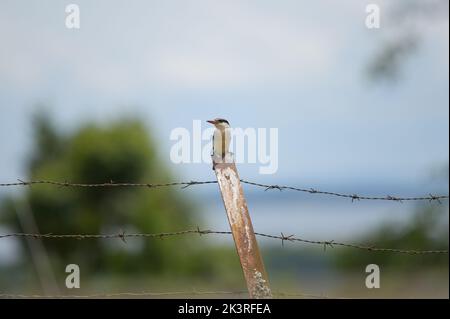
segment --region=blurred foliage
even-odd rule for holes
[[[423,33],[432,26],[444,22],[448,23],[448,18],[449,4],[448,0],[402,0],[393,4],[386,14],[382,10],[382,31],[384,26],[387,26],[388,33],[386,34],[374,56],[369,62],[367,66],[367,74],[369,78],[374,81],[378,81],[385,80],[391,83],[400,79],[401,74],[401,70],[407,59],[418,50],[426,34]]]
[[[418,44],[418,38],[414,35],[407,35],[393,41],[385,43],[382,48],[368,66],[368,75],[373,80],[387,80],[394,81],[398,79],[400,75],[400,69],[404,60],[417,50]]]
[[[400,226],[388,222],[358,242],[368,245],[379,247],[422,250],[448,250],[449,241],[448,234],[448,205],[434,205],[419,206],[411,221],[405,226]],[[448,269],[448,254],[416,255],[410,255],[376,252],[364,252],[351,249],[341,249],[334,254],[334,259],[336,266],[344,271],[351,271],[355,269],[364,269],[366,265],[374,263],[385,269],[389,268],[390,270],[407,269],[438,268]]]
[[[39,233],[80,233],[95,234],[99,233],[138,232],[149,233],[180,230],[199,225],[199,216],[193,214],[195,206],[179,190],[172,188],[145,189],[141,188],[58,188],[43,185],[38,187],[29,187],[19,196],[9,197],[2,201],[0,216],[1,225],[14,232],[27,232],[22,228],[17,212],[25,207],[27,214],[33,213]],[[130,119],[99,126],[92,124],[86,125],[67,137],[58,132],[46,115],[36,116],[34,123],[34,148],[28,164],[28,177],[31,181],[40,179],[88,183],[117,182],[160,182],[174,180],[163,162],[158,158],[155,141],[150,138],[144,126],[138,120]],[[85,280],[91,276],[110,273],[134,276],[141,274],[150,275],[196,276],[208,279],[220,275],[224,268],[237,269],[238,261],[233,249],[221,254],[204,255],[204,244],[193,235],[162,240],[156,239],[128,239],[126,244],[119,240],[43,240],[54,270],[61,276],[65,276],[64,270],[67,263],[79,264]],[[25,240],[21,240],[22,252],[20,266],[22,272],[34,265]]]

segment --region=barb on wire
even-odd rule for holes
[[[15,233],[0,235],[0,239],[4,238],[17,237],[39,239],[77,239],[81,240],[86,239],[110,239],[117,238],[125,242],[125,238],[160,238],[192,234],[206,235],[209,234],[232,235],[231,231],[202,230],[197,227],[196,229],[192,229],[173,232],[151,233],[129,233],[122,232],[115,234],[53,234],[49,233],[45,234]],[[378,247],[354,244],[349,243],[337,242],[333,240],[329,241],[324,241],[310,240],[297,237],[293,235],[286,236],[282,233],[279,235],[273,235],[255,232],[255,235],[266,238],[280,240],[283,247],[285,241],[298,242],[323,246],[324,250],[338,246],[363,250],[370,252],[377,252],[396,253],[413,255],[436,254],[448,254],[448,250],[417,250],[390,248],[382,248]]]
[[[272,190],[280,190],[278,191],[288,190],[313,194],[318,194],[351,199],[352,202],[357,201],[364,200],[393,201],[401,203],[404,201],[423,201],[436,202],[441,204],[443,200],[447,200],[450,195],[435,195],[430,193],[426,196],[405,197],[401,197],[389,195],[383,196],[364,196],[353,193],[354,194],[349,194],[334,192],[317,190],[313,188],[303,188],[281,185],[274,185],[258,183],[241,179],[242,183],[258,187],[264,188],[265,191]],[[0,187],[24,186],[43,185],[50,185],[62,187],[80,187],[91,188],[114,187],[134,187],[157,188],[164,187],[179,186],[183,189],[196,185],[215,184],[218,182],[214,180],[208,181],[171,182],[167,183],[141,183],[119,182],[110,181],[103,183],[72,183],[66,181],[62,182],[47,180],[24,181],[19,179],[17,182],[11,183],[0,183]]]
[[[281,239],[282,247],[284,247],[284,242],[285,240],[289,241],[293,241],[293,236],[295,235],[290,235],[286,236],[282,233],[284,232],[279,233],[281,234]]]

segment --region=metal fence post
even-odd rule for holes
[[[260,299],[263,298],[272,298],[267,275],[265,271],[264,266],[257,243],[248,209],[238,173],[234,162],[220,163],[215,163],[213,158],[215,172],[230,226],[246,282],[250,298]]]

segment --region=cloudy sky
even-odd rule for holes
[[[46,105],[62,130],[71,130],[84,121],[106,121],[128,115],[137,115],[145,121],[160,141],[162,158],[169,160],[170,132],[177,127],[191,128],[192,120],[225,117],[236,127],[279,128],[279,170],[274,176],[258,176],[258,165],[242,165],[241,176],[262,180],[292,180],[315,184],[366,183],[421,183],[432,169],[448,163],[449,68],[448,17],[430,21],[414,20],[412,26],[420,32],[420,42],[417,51],[402,63],[401,80],[396,83],[370,83],[365,72],[367,65],[386,42],[402,32],[401,15],[392,16],[398,1],[364,1],[356,0],[334,1],[136,1],[70,1],[80,6],[81,28],[77,30],[65,28],[65,1],[45,0],[40,1],[0,0],[0,167],[0,179],[8,182],[24,176],[23,164],[31,145],[30,117],[40,103]],[[169,165],[189,179],[212,178],[211,169],[205,164]],[[367,29],[365,25],[367,3],[378,3],[381,9],[381,29]]]

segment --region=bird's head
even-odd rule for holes
[[[230,126],[229,122],[226,120],[221,118],[217,118],[213,120],[209,120],[206,122],[213,124],[216,128],[221,129],[229,128]]]

